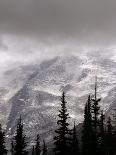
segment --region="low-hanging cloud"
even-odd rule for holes
[[[35,36],[40,38],[38,39],[53,38],[58,37],[63,39],[70,38],[77,39],[79,44],[86,44],[90,43],[98,44],[102,44],[106,43],[113,44],[115,43],[116,33],[116,28],[115,30],[116,24],[116,1],[114,0],[58,0],[0,0],[0,29],[1,33],[12,33],[20,35],[20,34],[30,36]]]
[[[100,47],[102,47],[101,51],[110,47],[110,49],[115,48],[116,38],[116,0],[0,0],[0,72],[22,64],[26,64],[35,62],[39,62],[47,58],[51,58],[57,55],[69,53],[75,53],[73,54],[83,53],[86,51],[91,51],[95,52]],[[106,50],[108,54],[111,50]]]

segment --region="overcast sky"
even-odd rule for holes
[[[103,46],[103,48],[115,47],[116,41],[116,0],[0,0],[0,35],[1,33],[0,40],[0,64],[5,66],[12,62],[18,61],[22,62],[23,61],[32,60],[32,54],[36,58],[42,54],[44,58],[47,52],[49,52],[49,55],[53,55],[59,51],[64,52],[67,48],[67,51],[72,52],[75,47],[79,48],[90,47],[88,48],[94,47],[98,47]],[[25,60],[25,55],[27,56]]]
[[[17,33],[25,35],[36,35],[40,38],[47,37],[53,37],[57,36],[66,38],[69,37],[75,38],[79,40],[79,42],[87,43],[87,42],[91,41],[96,43],[96,42],[100,43],[105,42],[115,42],[116,30],[116,1],[114,0],[0,0],[0,31],[4,33]]]

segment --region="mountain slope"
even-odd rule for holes
[[[111,109],[112,105],[115,106],[116,78],[116,63],[114,59],[108,54],[98,52],[92,53],[92,52],[84,55],[80,54],[78,55],[58,56],[53,59],[45,61],[39,64],[33,64],[26,66],[21,66],[12,70],[6,71],[4,79],[7,79],[7,82],[0,87],[0,95],[1,101],[0,105],[1,115],[1,120],[6,127],[7,133],[9,135],[13,135],[15,130],[17,120],[20,114],[22,115],[22,118],[25,125],[25,129],[27,136],[31,138],[29,141],[33,142],[35,137],[37,133],[40,133],[41,137],[46,139],[47,142],[50,142],[54,133],[54,128],[56,127],[56,123],[58,111],[60,104],[60,96],[63,89],[66,93],[67,105],[70,116],[70,123],[73,124],[73,121],[82,122],[83,116],[83,110],[88,94],[94,94],[94,86],[95,76],[97,73],[98,79],[98,94],[102,99],[101,105],[103,109]]]

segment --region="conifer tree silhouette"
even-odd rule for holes
[[[92,123],[91,108],[91,98],[89,94],[88,99],[86,105],[85,104],[84,117],[83,127],[82,134],[82,155],[93,155],[94,151],[93,146],[92,148],[93,144],[93,134]]]
[[[5,145],[5,134],[2,130],[1,123],[0,126],[0,155],[6,155],[7,153],[7,151]]]
[[[26,149],[27,145],[26,138],[26,134],[25,136],[23,129],[24,131],[23,127],[23,123],[22,122],[21,115],[18,121],[16,132],[16,134],[14,138],[15,140],[14,151],[14,155],[27,155],[28,153],[28,151]]]
[[[93,118],[92,116],[93,122],[93,127],[95,132],[97,132],[97,128],[99,124],[99,120],[98,115],[99,117],[99,112],[100,108],[99,103],[101,100],[100,98],[97,98],[97,76],[96,78],[95,87],[95,91],[94,98],[92,98],[92,112],[93,116],[92,114]]]
[[[35,151],[35,155],[40,155],[41,151],[40,142],[40,137],[38,133],[37,135],[36,142]]]
[[[93,145],[94,153],[95,154],[97,155],[98,153],[98,134],[99,120],[99,116],[100,112],[99,114],[100,109],[99,102],[102,100],[99,98],[97,98],[97,76],[96,78],[95,87],[95,91],[94,98],[92,98],[92,122],[93,134],[92,139],[93,137],[93,143],[92,141]]]
[[[70,134],[69,123],[67,122],[69,117],[69,113],[67,113],[66,103],[67,103],[65,99],[65,94],[63,91],[61,99],[61,109],[59,111],[59,115],[58,113],[59,121],[58,119],[57,123],[59,127],[56,131],[55,129],[55,133],[57,134],[54,138],[55,142],[54,143],[55,147],[54,149],[55,155],[68,155],[70,152],[70,139],[69,141]]]

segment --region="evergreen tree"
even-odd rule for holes
[[[77,135],[77,133],[75,123],[74,124],[72,136],[72,146],[71,144],[72,152],[70,152],[74,155],[80,155],[79,146]]]
[[[92,124],[91,107],[91,98],[89,94],[88,99],[88,100],[85,106],[84,115],[83,129],[82,132],[82,155],[93,155],[94,151],[93,146],[92,148],[93,144],[93,138],[92,140],[93,135]]]
[[[93,118],[92,116],[93,122],[93,127],[95,132],[97,132],[97,128],[99,125],[99,112],[100,108],[99,103],[101,100],[100,98],[97,98],[97,80],[96,78],[95,87],[95,91],[94,98],[91,100],[93,101],[92,104],[92,114]]]
[[[20,119],[18,121],[16,132],[15,139],[14,154],[15,155],[27,155],[28,153],[26,150],[27,145],[26,140],[26,135],[25,137],[23,129],[23,125],[22,120],[20,115]]]
[[[35,149],[35,155],[40,155],[41,151],[40,142],[40,138],[38,133],[37,136]]]
[[[43,140],[43,144],[42,153],[43,151],[42,155],[47,155],[47,146],[45,142],[45,140]]]
[[[103,113],[103,110],[101,113],[99,124],[100,129],[98,130],[100,130],[99,137],[99,152],[101,155],[105,155],[105,151],[106,153],[105,148],[106,148],[105,143],[105,134],[104,123],[105,117]]]
[[[113,146],[112,142],[113,144],[113,128],[111,123],[111,119],[109,116],[107,123],[107,129],[106,142],[106,150],[107,148],[106,153],[108,155],[113,155],[113,149],[112,144]]]
[[[6,155],[7,153],[7,151],[5,145],[5,134],[2,130],[1,123],[0,126],[0,155]]]
[[[99,120],[99,113],[100,109],[99,102],[102,100],[99,98],[97,98],[97,79],[96,77],[95,87],[95,91],[94,98],[92,100],[92,121],[93,135],[92,137],[93,141],[93,148],[95,153],[93,154],[98,154],[98,134]]]
[[[35,147],[33,145],[32,150],[32,155],[35,155]]]
[[[61,99],[61,110],[59,110],[59,115],[58,113],[59,121],[58,119],[57,123],[59,127],[56,131],[55,131],[57,135],[54,138],[55,142],[54,143],[55,147],[54,149],[55,155],[68,155],[70,151],[70,143],[69,145],[70,141],[69,139],[70,135],[69,124],[67,121],[69,117],[69,113],[67,113],[66,102],[65,97],[65,93],[63,92]]]

